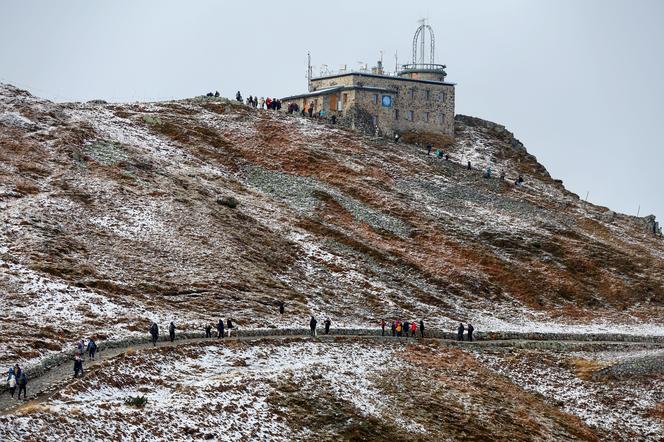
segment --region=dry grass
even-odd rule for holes
[[[576,376],[580,379],[587,381],[592,379],[592,375],[596,372],[606,367],[608,364],[604,362],[594,360],[590,360],[581,358],[577,358],[569,360],[569,362]]]
[[[36,194],[39,192],[39,187],[33,182],[29,180],[25,179],[20,179],[16,182],[15,187],[16,191],[25,195]]]
[[[664,403],[659,403],[651,410],[650,414],[654,417],[658,418],[663,421],[664,421]]]
[[[49,407],[40,403],[33,401],[31,401],[23,405],[18,408],[15,413],[19,415],[27,415],[39,413],[51,413],[52,409]]]

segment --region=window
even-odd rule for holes
[[[428,123],[429,121],[429,112],[424,112],[423,115],[423,120]]]
[[[348,100],[348,94],[346,93],[344,93],[342,99],[344,105],[346,105],[346,104]]]
[[[394,111],[394,118],[395,120],[399,120],[399,111],[400,110],[396,109]]]
[[[372,97],[372,102],[375,104],[379,103],[378,102],[378,96],[377,94],[373,94]]]
[[[443,102],[445,102],[447,97],[447,95],[446,93],[441,91],[439,94],[439,100]]]
[[[425,93],[425,98],[428,102],[430,99],[430,90],[426,90]]]
[[[407,120],[412,121],[414,120],[414,112],[412,110],[408,111],[408,113]]]
[[[440,113],[439,116],[439,124],[443,125],[445,122],[445,115],[444,113]]]
[[[414,89],[412,88],[410,89],[408,89],[408,97],[411,99],[415,98],[414,97]]]

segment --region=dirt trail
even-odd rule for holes
[[[0,392],[0,415],[9,415],[27,403],[37,403],[45,401],[66,384],[73,377],[73,358],[71,363],[64,363],[50,368],[40,375],[28,380],[28,400],[20,400],[11,397],[8,391]],[[84,374],[97,369],[105,362],[125,353],[129,350],[142,351],[157,347],[180,346],[201,343],[223,343],[229,340],[253,341],[267,339],[312,339],[304,332],[300,334],[264,335],[225,337],[224,339],[180,336],[173,342],[162,340],[153,345],[149,341],[130,345],[104,348],[98,352],[94,361],[86,359],[84,363]],[[632,347],[636,349],[645,346],[664,349],[664,343],[659,342],[649,342],[645,339],[641,342],[633,342],[602,340],[587,341],[579,340],[569,340],[487,339],[470,342],[459,342],[448,338],[429,337],[425,340],[436,340],[452,346],[498,346],[502,347],[521,346],[549,346],[553,345],[576,346]],[[319,335],[316,339],[326,341],[341,338],[385,340],[391,339],[408,340],[420,340],[420,338],[406,337],[395,338],[388,335],[357,333],[359,334],[336,333],[333,329],[329,335]]]

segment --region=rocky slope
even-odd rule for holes
[[[0,85],[0,294],[0,362],[33,360],[87,334],[105,338],[145,332],[151,320],[199,329],[203,323],[232,315],[241,327],[266,327],[290,323],[305,324],[309,315],[330,316],[336,325],[374,324],[382,317],[423,318],[432,326],[453,327],[456,321],[474,321],[477,329],[581,329],[664,334],[654,319],[661,318],[664,295],[664,241],[646,232],[646,221],[582,202],[551,176],[504,127],[469,117],[459,117],[449,162],[429,156],[415,146],[374,139],[300,117],[252,109],[223,99],[195,99],[156,103],[106,104],[102,102],[55,104],[7,85]],[[488,165],[508,179],[484,179],[480,170]],[[284,299],[287,313],[278,318],[276,304]],[[527,180],[522,188],[512,184],[519,173]],[[474,170],[463,167],[470,159]]]

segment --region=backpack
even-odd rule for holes
[[[8,384],[9,388],[15,388],[16,386],[16,379],[14,375],[11,375],[8,380]]]

